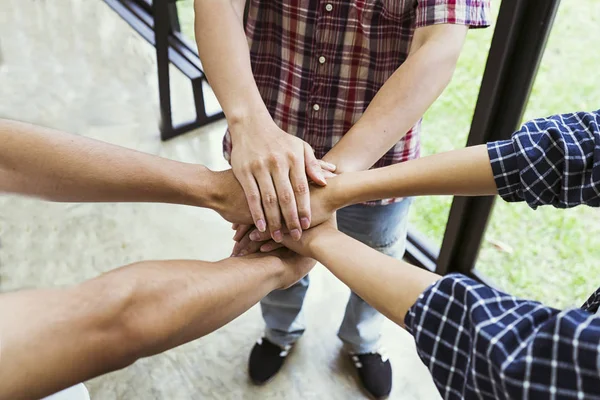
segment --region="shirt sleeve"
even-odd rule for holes
[[[446,276],[426,290],[408,312],[405,319],[406,327],[414,336],[419,356],[428,368],[441,395],[446,399],[480,398],[499,399],[512,398],[600,398],[600,317],[580,309],[557,310],[533,301],[519,299],[491,288],[459,274]]]
[[[415,12],[416,21],[415,26],[416,28],[439,24],[449,24],[466,25],[472,28],[480,28],[490,26],[490,0],[418,0]]]
[[[493,172],[499,195],[507,202],[526,201],[532,209],[542,205],[552,205],[558,208],[566,208],[584,204],[596,207],[600,206],[600,110],[589,113],[583,112],[559,115],[529,121],[508,140],[491,142],[487,146]]]

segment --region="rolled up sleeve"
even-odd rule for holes
[[[450,24],[465,25],[471,28],[482,28],[490,25],[490,0],[418,0],[415,12],[415,27],[418,28],[438,24]]]

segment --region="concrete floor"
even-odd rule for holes
[[[57,128],[182,161],[203,163],[214,169],[227,168],[219,149],[225,123],[219,122],[166,143],[160,142],[157,129],[157,92],[153,49],[100,0],[0,0],[0,117],[22,120]],[[20,288],[69,284],[93,277],[117,266],[144,259],[186,258],[216,260],[227,256],[232,246],[230,226],[212,211],[169,205],[135,204],[53,204],[10,196],[0,196],[0,289],[4,291]],[[256,388],[248,383],[246,368],[248,352],[263,328],[259,310],[255,307],[219,331],[202,339],[152,358],[143,360],[126,369],[86,382],[93,399],[361,399],[350,364],[340,354],[340,344],[335,335],[349,291],[323,268],[315,269],[307,303],[309,328],[279,376],[266,387]],[[428,373],[416,355],[411,337],[389,321],[385,327],[385,343],[394,366],[394,399],[439,399]],[[191,91],[186,79],[173,69],[174,119],[182,120],[193,115]]]

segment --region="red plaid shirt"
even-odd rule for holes
[[[437,24],[457,24],[479,27],[489,26],[489,0],[268,0],[249,0],[248,16],[246,28],[254,77],[265,104],[276,124],[283,130],[304,140],[312,146],[318,159],[322,158],[359,119],[379,89],[399,66],[406,60],[414,33],[416,28]],[[382,167],[419,157],[420,120],[407,134],[377,162],[374,167]],[[230,160],[231,142],[228,132],[223,143],[225,158]],[[389,199],[370,204],[387,204],[395,200]]]

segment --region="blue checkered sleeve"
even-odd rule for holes
[[[506,202],[525,201],[533,208],[542,205],[552,205],[558,208],[566,208],[584,204],[596,207],[600,206],[600,110],[592,112],[581,112],[557,115],[546,118],[532,120],[524,124],[520,130],[513,134],[512,139],[489,143],[487,147],[495,180],[499,194]]]
[[[551,398],[600,399],[600,317],[582,309],[557,310],[533,301],[519,299],[479,283],[460,274],[452,274],[441,279],[426,290],[408,312],[405,319],[406,327],[414,336],[419,356],[428,368],[441,395],[446,399],[534,399]]]

